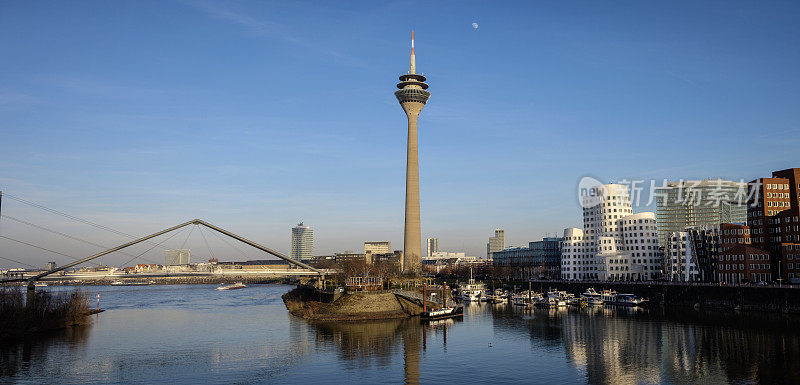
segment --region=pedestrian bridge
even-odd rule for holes
[[[318,277],[320,281],[324,279],[325,275],[331,273],[328,271],[320,270],[302,262],[293,259],[283,254],[240,236],[236,234],[199,219],[194,219],[184,223],[165,229],[104,251],[78,260],[74,262],[30,276],[21,276],[4,280],[0,280],[0,283],[11,282],[28,282],[29,289],[33,287],[34,283],[50,275],[90,261],[103,256],[149,240],[156,237],[169,233],[190,225],[200,225],[275,256],[288,262],[293,265],[303,269],[294,270],[288,275],[309,275]],[[239,275],[243,274],[242,270],[236,270],[235,274]],[[281,272],[285,274],[286,270]]]

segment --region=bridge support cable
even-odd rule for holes
[[[103,245],[99,244],[83,239],[36,224],[17,218],[2,214],[0,217],[10,220],[54,234],[73,240],[77,241],[93,246],[98,247],[101,249],[107,249],[110,247]],[[156,261],[152,261],[145,258],[142,259],[152,263],[157,263]],[[131,256],[133,255],[125,252],[120,253]],[[99,263],[102,264],[102,261]]]
[[[38,249],[59,255],[70,258],[70,259],[74,260],[78,260],[81,258],[76,257],[56,251],[39,246],[38,246],[34,244],[19,240],[9,237],[1,235],[0,234],[0,238],[6,239]]]
[[[62,212],[34,202],[29,201],[19,197],[5,193],[3,196],[32,207],[34,207],[69,219],[75,221],[106,231],[122,236],[133,239],[137,238],[136,236],[129,234],[123,232],[91,221]]]
[[[195,228],[197,228],[197,225],[193,225],[195,226],[192,226],[189,232],[181,245],[180,249],[182,250],[185,246],[189,239]]]
[[[214,258],[213,252],[203,232],[202,227],[199,227],[199,233],[200,233],[209,252],[210,258]]]
[[[185,227],[179,231],[171,235],[170,236],[154,245],[138,255],[135,256],[131,259],[127,261],[120,265],[120,267],[123,267],[134,260],[141,257],[143,255],[157,247],[161,246],[164,243],[168,241],[179,234],[180,234],[185,231]]]
[[[1,256],[0,255],[0,259],[16,263],[29,267],[36,269],[37,267],[33,265],[28,264],[24,262]]]
[[[247,253],[242,250],[221,236],[217,233],[218,232],[213,231],[208,232],[213,235],[218,239],[219,239],[226,244],[237,251],[241,254],[243,259],[246,260],[248,259]]]

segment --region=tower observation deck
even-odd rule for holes
[[[416,74],[413,30],[412,33],[410,63],[410,69],[408,73],[400,76],[395,95],[406,114],[408,119],[408,129],[405,214],[404,249],[402,264],[403,272],[419,272],[421,268],[421,233],[420,210],[419,182],[418,143],[417,123],[418,117],[429,98],[431,94],[427,90],[426,78],[422,75]]]

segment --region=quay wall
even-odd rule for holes
[[[614,290],[620,293],[629,293],[649,299],[651,305],[703,308],[714,308],[735,310],[790,313],[800,313],[800,287],[754,286],[726,286],[702,284],[698,285],[663,282],[644,283],[640,282],[581,282],[559,281],[533,281],[531,285],[533,290],[542,292],[552,289],[563,290],[578,295],[591,287],[598,291],[606,289]],[[527,289],[528,283],[517,283],[517,288]]]

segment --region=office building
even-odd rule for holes
[[[169,266],[186,265],[190,264],[190,249],[177,249],[175,250],[165,250],[165,266]]]
[[[48,271],[55,269],[57,266],[56,262],[47,262],[45,268]]]
[[[584,229],[572,228],[565,229],[562,243],[561,260],[561,278],[571,280],[649,280],[657,278],[661,274],[662,264],[657,238],[655,214],[651,212],[633,213],[627,186],[616,184],[606,184],[595,188],[595,194],[591,197],[584,197],[583,205]]]
[[[684,231],[671,232],[664,247],[664,278],[671,281],[696,282],[717,282],[716,266],[719,254],[722,250],[720,235],[723,229],[727,229],[731,226],[744,226],[740,225],[723,223],[718,225],[708,225],[687,227]]]
[[[391,241],[373,241],[371,242],[364,242],[364,254],[378,254],[391,253]]]
[[[487,244],[487,258],[492,258],[494,252],[497,252],[505,249],[505,243],[504,230],[500,229],[494,229],[494,236],[489,237],[489,241]]]
[[[412,32],[410,64],[409,73],[400,76],[395,95],[407,116],[408,126],[406,179],[404,249],[402,267],[403,271],[415,273],[420,271],[421,265],[421,231],[420,212],[418,144],[417,123],[418,117],[429,98],[431,93],[427,91],[426,77],[416,74],[413,31]]]
[[[737,182],[717,179],[715,180],[696,180],[669,182],[664,186],[656,189],[656,216],[659,239],[659,246],[665,247],[668,239],[676,232],[682,232],[689,227],[718,225],[722,223],[746,223],[747,215],[746,198],[747,184],[743,182]]]
[[[493,252],[493,265],[497,271],[505,276],[502,278],[523,280],[540,279],[556,279],[560,278],[561,266],[561,246],[562,238],[552,237],[547,237],[539,241],[529,242],[527,247],[521,247],[509,248],[499,251]]]
[[[770,278],[779,281],[789,281],[788,258],[791,253],[786,254],[790,246],[794,249],[800,247],[800,168],[793,168],[773,172],[771,178],[758,178],[749,183],[747,223],[750,229],[752,245],[769,253]],[[794,279],[796,273],[792,271]]]
[[[438,238],[427,238],[426,243],[426,255],[427,257],[431,257],[433,252],[434,253],[439,251],[438,241]]]
[[[290,256],[292,259],[299,260],[310,259],[313,254],[313,230],[309,226],[305,226],[302,222],[291,229],[291,249]]]

